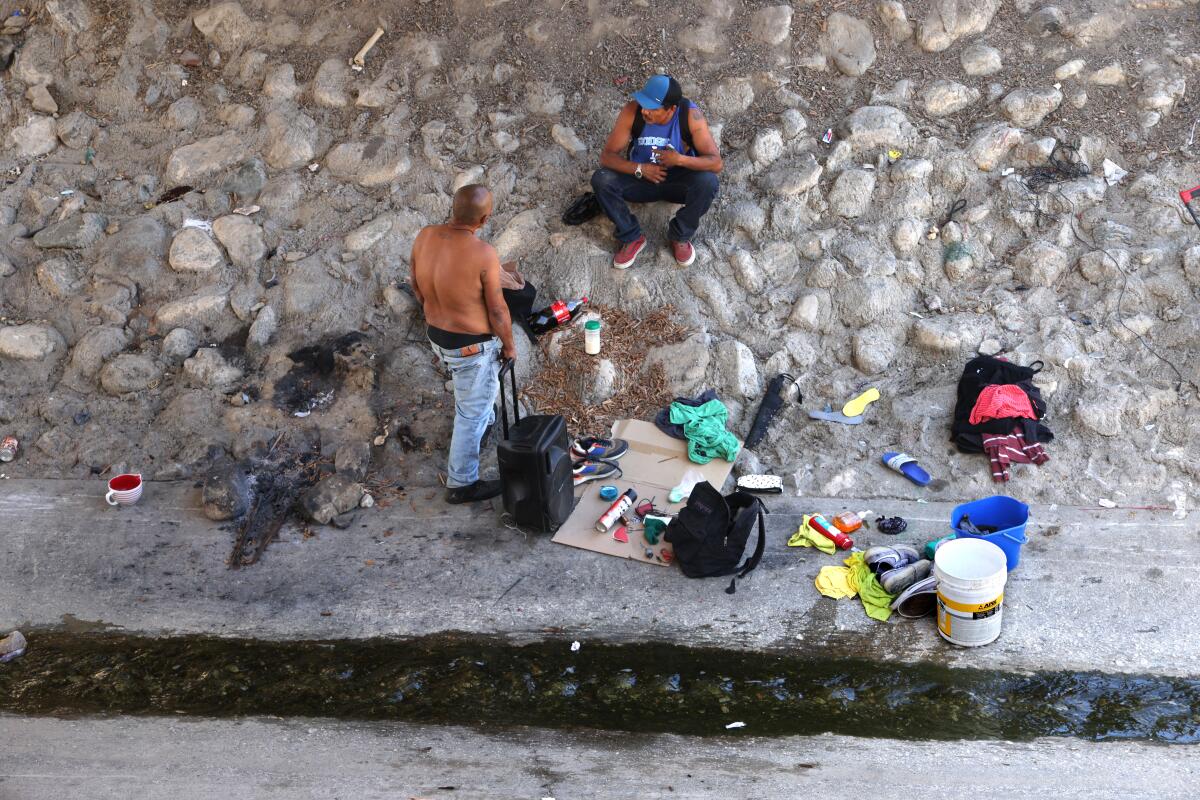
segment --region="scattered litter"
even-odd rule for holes
[[[1116,508],[1118,503],[1106,498],[1101,498],[1097,501],[1099,506],[1108,509]]]
[[[821,141],[827,145],[832,142],[833,134],[832,128],[828,128],[822,137]]]
[[[1200,219],[1192,205],[1192,201],[1200,196],[1200,186],[1196,186],[1179,192],[1180,197],[1186,209],[1191,216],[1196,225],[1200,228]]]
[[[248,206],[235,208],[232,213],[245,216],[249,216],[259,212],[262,208],[258,205],[252,205]]]
[[[353,71],[362,71],[365,66],[365,57],[375,45],[384,33],[384,29],[378,26],[375,31],[362,47],[349,62]]]
[[[307,169],[313,173],[317,172],[320,168],[319,162],[313,162],[308,165]]]
[[[361,508],[372,508],[375,504],[375,499],[369,492],[365,492],[362,497],[359,504]]]
[[[918,312],[914,311],[908,311],[907,313],[912,316],[919,319],[924,319],[925,317]]]
[[[1129,173],[1114,162],[1108,159],[1104,159],[1102,165],[1104,178],[1107,184],[1111,186],[1120,182]]]
[[[181,82],[181,86],[185,87],[189,85],[187,79],[182,79]]]
[[[0,442],[0,462],[11,462],[16,456],[19,449],[19,441],[15,436],[9,435],[3,438]]]
[[[293,416],[297,418],[304,418],[308,417],[311,413],[308,409],[303,411],[297,411],[293,413]]]
[[[1006,167],[1001,172],[1001,176],[1006,177],[1014,173],[1016,168],[1010,167]]]
[[[894,148],[887,151],[887,155],[890,161],[894,162],[902,157],[902,151]]]
[[[27,646],[27,640],[20,631],[14,631],[0,641],[0,663],[6,663],[20,657],[25,653]]]
[[[726,729],[734,729],[746,727],[746,722],[736,721],[738,722],[732,722],[726,725]]]
[[[573,641],[569,649],[573,652],[578,652],[581,647],[580,641]]]
[[[71,189],[65,189],[60,191],[60,195],[65,196],[70,196],[75,194],[75,190]]]
[[[187,185],[180,185],[167,190],[161,194],[151,206],[172,202],[183,197],[194,190],[194,187]]]
[[[699,483],[705,480],[704,475],[698,470],[690,467],[684,474],[678,484],[670,490],[669,499],[670,503],[678,503],[682,502],[689,497],[694,487]]]
[[[184,220],[181,228],[196,228],[209,233],[212,233],[212,225],[210,221],[190,218]]]

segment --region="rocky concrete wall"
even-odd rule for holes
[[[448,397],[422,339],[418,309],[404,290],[410,244],[420,226],[445,219],[454,188],[478,180],[494,188],[498,210],[487,234],[545,293],[591,298],[639,312],[670,302],[697,334],[661,356],[679,393],[713,385],[729,403],[735,425],[746,426],[765,380],[781,370],[800,376],[808,408],[840,403],[868,384],[884,393],[860,428],[830,427],[791,407],[767,442],[738,468],[784,472],[802,493],[911,492],[905,482],[879,484],[873,463],[884,448],[917,454],[956,496],[993,490],[984,461],[952,454],[946,439],[954,386],[965,360],[978,351],[1046,365],[1038,380],[1051,405],[1052,462],[1019,474],[1015,494],[1083,504],[1105,495],[1179,503],[1196,494],[1196,354],[1200,330],[1200,238],[1175,193],[1200,181],[1196,130],[1197,4],[1190,0],[1034,3],[1028,0],[793,2],[433,2],[327,4],[257,0],[199,5],[147,0],[46,0],[17,15],[8,0],[0,34],[0,170],[0,427],[21,437],[25,450],[8,474],[82,475],[129,465],[158,478],[185,477],[228,455],[240,458],[299,426],[329,451],[404,427],[376,453],[408,481],[433,485],[449,423]],[[557,217],[584,187],[621,101],[654,69],[671,70],[706,113],[726,157],[720,199],[702,223],[696,264],[679,270],[664,249],[668,207],[639,209],[653,245],[630,272],[612,271],[609,222],[566,228]],[[295,348],[361,329],[379,355],[376,385],[345,386],[328,406],[300,419],[270,400]],[[358,72],[346,63],[379,22],[387,31]],[[523,374],[534,374],[543,356],[525,351]]]

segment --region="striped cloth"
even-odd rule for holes
[[[1041,442],[1028,443],[1023,432],[1023,425],[1017,424],[1010,435],[1000,435],[988,434],[983,436],[983,446],[991,465],[992,475],[994,482],[1007,482],[1011,476],[1009,466],[1013,463],[1023,463],[1042,464],[1050,459]]]

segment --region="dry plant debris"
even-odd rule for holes
[[[540,413],[562,415],[573,435],[604,435],[616,419],[649,419],[674,399],[659,364],[643,367],[650,349],[683,341],[691,331],[677,321],[674,307],[664,306],[639,319],[617,308],[596,305],[591,308],[602,318],[602,352],[597,357],[584,353],[582,323],[547,335],[540,344],[548,364],[522,393],[523,399]],[[611,397],[594,404],[591,399],[600,363],[604,359],[611,361],[616,373]]]

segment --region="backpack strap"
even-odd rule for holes
[[[678,107],[680,115],[680,131],[682,140],[688,149],[694,152],[695,149],[691,133],[689,112],[693,104],[686,98],[681,98]],[[631,129],[631,137],[626,152],[626,158],[632,150],[634,144],[645,128],[645,120],[641,113],[642,107],[635,102],[635,114]]]
[[[755,569],[759,564],[764,553],[766,540],[764,515],[765,507],[761,501],[755,498],[758,508],[758,539],[753,554],[742,564],[735,578],[732,578],[730,584],[724,591],[728,594],[736,594],[736,580],[745,578],[747,574]]]
[[[635,110],[634,119],[631,128],[631,135],[629,144],[626,151],[626,158],[630,154],[635,143],[644,129],[645,125],[645,121],[641,113],[642,108],[639,104],[635,102]]]
[[[689,150],[695,152],[695,149],[690,128],[690,111],[693,104],[685,97],[680,100],[679,106],[681,139]]]

